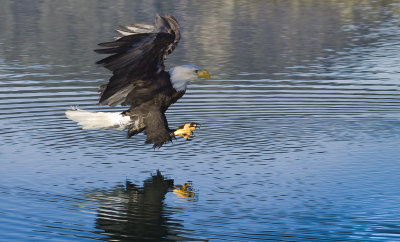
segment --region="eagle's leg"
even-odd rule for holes
[[[188,139],[193,135],[193,131],[195,131],[198,126],[199,128],[199,124],[198,123],[190,122],[192,123],[187,123],[181,126],[172,132],[171,131],[171,135],[175,137],[176,136],[180,136],[186,139]]]

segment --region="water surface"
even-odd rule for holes
[[[0,172],[0,239],[27,241],[94,241],[180,241],[184,240],[211,241],[395,241],[400,239],[399,149],[400,145],[400,44],[400,5],[395,1],[214,1],[210,2],[182,1],[2,1],[0,12]],[[63,115],[72,104],[93,111],[124,110],[124,107],[110,108],[98,105],[97,87],[109,79],[107,70],[94,66],[94,62],[100,57],[93,52],[97,43],[113,39],[115,26],[135,22],[152,22],[156,12],[174,14],[180,22],[183,36],[180,45],[167,60],[167,67],[185,64],[197,64],[212,72],[212,80],[191,82],[186,96],[168,110],[167,115],[171,128],[194,120],[202,125],[191,142],[179,139],[156,150],[144,144],[145,136],[141,134],[127,140],[123,131],[82,130]],[[189,191],[185,193],[174,186],[189,183]]]

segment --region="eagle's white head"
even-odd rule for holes
[[[179,91],[186,90],[187,82],[198,78],[205,78],[210,79],[210,75],[208,71],[197,66],[193,65],[181,65],[183,66],[178,66],[170,69],[169,72],[171,78],[171,82],[175,90]]]

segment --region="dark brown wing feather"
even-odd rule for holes
[[[158,84],[152,80],[156,79],[157,75],[164,71],[164,61],[167,55],[173,51],[179,41],[180,37],[179,25],[175,18],[168,14],[164,16],[156,15],[155,26],[140,24],[125,26],[123,30],[118,31],[122,36],[114,41],[98,44],[106,48],[95,50],[97,53],[106,54],[111,55],[97,62],[98,63],[113,72],[113,76],[111,77],[107,86],[102,88],[101,92],[100,104],[114,106],[120,104],[132,104],[131,100],[126,100],[127,96],[135,89],[142,88],[148,88],[149,86]]]

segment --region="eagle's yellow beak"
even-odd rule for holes
[[[206,70],[200,70],[202,71],[198,71],[197,74],[198,77],[203,78],[210,79],[210,73]]]

